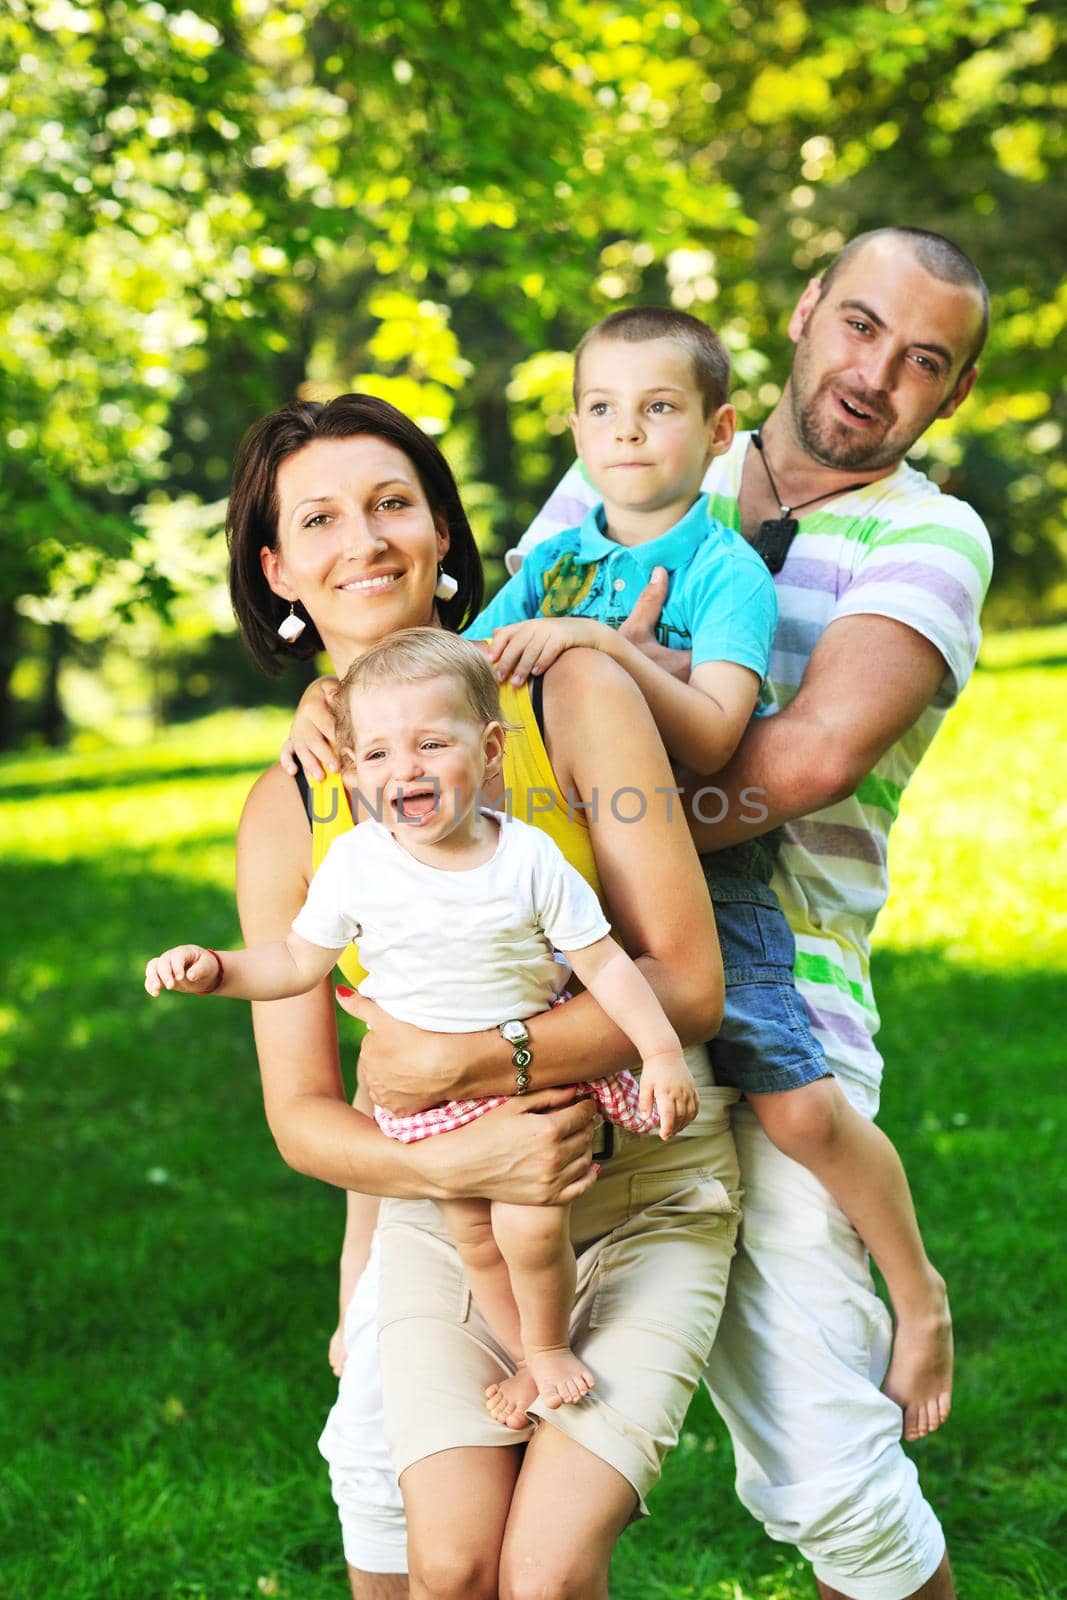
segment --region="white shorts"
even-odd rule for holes
[[[858,1600],[905,1600],[933,1575],[946,1551],[942,1529],[920,1491],[916,1469],[901,1448],[902,1413],[880,1390],[891,1346],[890,1316],[875,1293],[864,1248],[853,1228],[812,1174],[777,1151],[761,1130],[748,1104],[734,1110],[734,1129],[743,1185],[743,1219],[725,1307],[705,1380],[734,1440],[737,1495],[773,1538],[799,1547],[822,1582]]]
[[[378,1239],[375,1232],[368,1262],[351,1298],[344,1321],[345,1362],[335,1403],[317,1445],[329,1466],[332,1492],[339,1514],[346,1563],[363,1572],[398,1575],[407,1571],[406,1526],[398,1483],[384,1441],[384,1425],[377,1344],[379,1260]]]

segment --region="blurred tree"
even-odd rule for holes
[[[1062,372],[1054,357],[1067,309],[1057,250],[1063,132],[1062,46],[1043,0],[888,0],[859,4],[774,0],[773,4],[506,0],[97,0],[9,0],[0,17],[0,488],[8,558],[0,569],[0,719],[19,643],[14,607],[78,638],[101,626],[102,604],[143,650],[149,616],[173,616],[178,589],[133,507],[176,508],[173,537],[191,537],[182,506],[222,495],[234,446],[250,420],[288,395],[375,387],[441,434],[470,488],[478,534],[490,554],[518,530],[570,453],[565,427],[569,350],[590,320],[627,301],[667,299],[714,318],[734,351],[740,409],[753,420],[773,404],[790,359],[784,321],[798,291],[851,233],[889,219],[933,227],[953,235],[985,268],[994,294],[995,327],[978,396],[923,445],[927,468],[986,515],[998,547],[1002,604],[1021,617],[1063,574]],[[155,623],[153,652],[170,649],[168,626]],[[218,560],[196,580],[218,590]]]

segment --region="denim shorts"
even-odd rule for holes
[[[776,1093],[791,1090],[833,1074],[811,1027],[806,1009],[794,983],[795,940],[775,894],[765,883],[718,871],[714,856],[701,858],[714,907],[724,965],[725,985],[724,1020],[719,1034],[708,1046],[716,1083],[735,1086],[747,1094]]]

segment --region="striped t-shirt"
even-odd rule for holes
[[[943,494],[923,475],[903,462],[891,475],[838,498],[803,518],[776,583],[779,615],[768,680],[779,710],[790,704],[820,635],[831,622],[846,616],[873,614],[899,620],[934,643],[949,667],[935,699],[848,799],[785,825],[774,885],[797,941],[796,982],[829,1061],[857,1107],[872,1114],[877,1108],[882,1059],[873,1042],[879,1023],[870,977],[869,936],[888,892],[887,844],[904,788],[974,666],[980,639],[978,616],[993,567],[990,540],[980,517],[962,501]],[[520,552],[580,521],[598,496],[578,464],[565,475],[519,544]],[[740,532],[739,493],[749,434],[739,433],[728,453],[712,462],[703,483],[710,516]]]

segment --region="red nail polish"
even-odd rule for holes
[[[338,996],[346,998],[352,996],[355,992],[355,990],[345,985],[338,985],[335,992]]]

